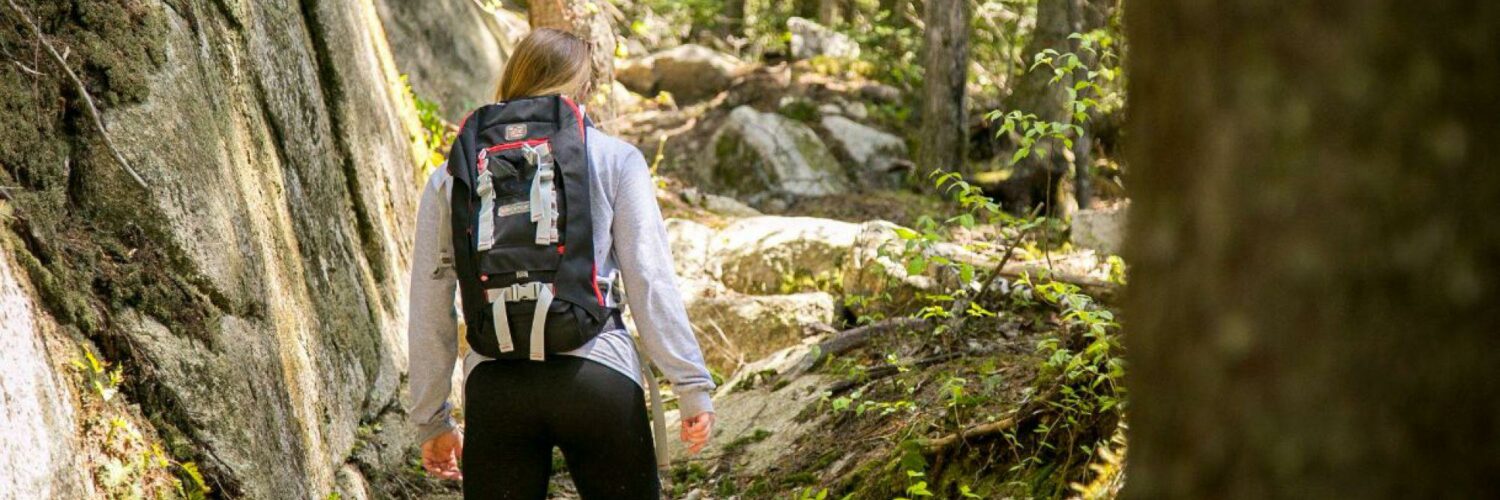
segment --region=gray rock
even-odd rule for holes
[[[844,116],[823,116],[820,122],[830,139],[830,145],[837,149],[854,162],[854,177],[867,186],[891,188],[899,186],[902,178],[902,172],[897,166],[909,157],[905,141],[896,136],[859,123]]]
[[[79,438],[80,412],[75,403],[78,397],[65,370],[71,360],[81,357],[75,345],[62,341],[66,336],[32,296],[33,287],[20,275],[8,249],[0,245],[0,402],[0,490],[0,495],[21,494],[35,498],[95,498],[103,495],[94,491]]]
[[[776,113],[764,113],[742,105],[731,112],[726,122],[712,140],[715,157],[712,162],[701,162],[709,168],[705,176],[710,182],[739,197],[750,199],[753,205],[769,196],[818,196],[845,192],[850,188],[846,174],[816,133],[804,124]]]
[[[930,293],[944,292],[965,285],[957,273],[940,266],[929,266],[919,274],[910,274],[906,265],[910,259],[904,255],[905,241],[898,237],[898,225],[885,221],[869,221],[859,225],[849,256],[844,262],[842,273],[842,291],[845,298],[856,296],[873,297],[880,296],[884,299],[864,306],[855,300],[850,307],[854,314],[900,310],[915,303],[923,292]],[[970,251],[958,244],[940,243],[920,254],[925,258],[942,257],[954,262],[966,262],[981,270],[994,267],[993,258]]]
[[[795,277],[823,278],[836,281],[859,231],[859,225],[840,221],[816,218],[763,216],[739,220],[719,231],[709,246],[710,273],[731,289],[742,293],[763,294],[779,293],[783,280]]]
[[[709,247],[716,234],[715,230],[697,222],[673,218],[665,221],[676,273],[680,278],[695,279],[706,277],[709,257]]]
[[[853,59],[858,57],[860,53],[860,46],[847,36],[832,30],[813,21],[799,17],[790,17],[787,22],[787,27],[791,34],[790,47],[793,59],[807,59],[817,56],[824,56],[845,59]]]
[[[144,295],[145,308],[86,288],[58,291],[107,315],[115,349],[128,349],[133,364],[126,381],[148,394],[142,411],[186,438],[170,447],[188,450],[224,496],[254,498],[323,498],[332,492],[359,439],[357,428],[395,406],[405,368],[405,290],[417,186],[414,118],[403,101],[390,55],[370,2],[332,0],[296,7],[186,0],[169,7],[148,2],[162,19],[161,59],[139,83],[148,89],[142,102],[105,109],[102,116],[121,152],[151,185],[144,196],[128,185],[87,185],[91,209],[125,218],[111,223],[147,228],[137,245],[163,257],[155,270],[123,263],[128,272],[151,272],[135,279],[171,278],[166,298]],[[30,433],[29,453],[1,453],[0,464],[22,456],[31,465],[12,471],[0,465],[0,492],[10,485],[69,484],[91,470],[58,458],[69,456],[68,401],[32,367],[4,374],[0,386],[35,385],[33,403],[0,405],[0,414],[16,414],[33,424],[0,426]],[[49,497],[80,498],[101,496],[57,487]],[[94,162],[89,175],[114,176],[114,165]],[[6,343],[1,367],[26,351]],[[42,481],[33,474],[33,466],[45,466],[53,478]],[[172,316],[178,309],[201,315],[199,322]],[[45,329],[2,338],[32,339]],[[409,439],[388,445],[406,449]]]
[[[740,364],[759,359],[783,348],[800,344],[813,324],[831,324],[838,315],[838,302],[832,295],[824,292],[814,292],[780,295],[746,295],[706,284],[683,287],[688,313],[692,319],[709,365],[722,372],[732,373]]]
[[[734,217],[748,217],[761,216],[761,212],[733,198],[704,192],[692,187],[681,190],[681,199],[690,205],[720,215]]]
[[[1079,210],[1072,216],[1071,233],[1071,242],[1081,247],[1093,249],[1106,254],[1118,254],[1122,247],[1128,209],[1128,204],[1118,204],[1110,207]]]
[[[743,62],[732,56],[698,45],[689,44],[679,46],[638,59],[628,61],[616,67],[616,78],[630,90],[648,96],[663,91],[669,92],[679,104],[688,104],[698,102],[712,97],[729,87]]]
[[[492,101],[495,88],[502,70],[515,46],[530,29],[525,16],[503,9],[490,10],[471,0],[433,0],[425,1],[379,0],[375,3],[398,70],[407,75],[413,90],[418,96],[438,103],[445,118],[456,123],[472,108]]]
[[[868,83],[860,87],[859,92],[860,96],[866,99],[880,103],[894,103],[899,102],[902,96],[902,91],[898,88],[883,84],[877,83]]]

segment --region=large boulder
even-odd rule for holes
[[[748,106],[740,106],[730,113],[725,124],[717,131],[712,140],[714,159],[700,163],[705,167],[707,179],[729,193],[748,200],[754,205],[768,199],[796,196],[821,196],[849,191],[848,177],[837,160],[813,130],[802,123],[777,113],[764,113]]]
[[[854,177],[867,186],[881,188],[891,188],[899,186],[903,176],[898,166],[909,157],[904,139],[862,124],[843,116],[835,115],[826,115],[821,118],[820,123],[830,139],[830,145],[838,150],[854,163]]]
[[[838,282],[840,272],[859,231],[859,225],[840,221],[819,218],[763,216],[738,220],[717,233],[709,246],[710,272],[730,289],[744,293],[769,294],[781,292],[782,284],[788,280],[800,278]]]
[[[859,57],[860,49],[859,44],[845,35],[834,31],[813,21],[799,17],[790,17],[786,23],[791,36],[790,44],[791,54],[794,59],[808,59],[818,56],[823,56],[844,59],[853,59]]]
[[[86,73],[113,143],[148,185],[142,190],[111,157],[92,128],[67,126],[82,110],[70,83],[52,66],[39,78],[0,78],[0,96],[39,96],[24,103],[33,112],[0,121],[0,174],[26,223],[5,223],[0,239],[36,290],[28,291],[60,331],[32,330],[29,335],[62,336],[70,347],[87,344],[124,368],[126,389],[113,397],[122,407],[138,406],[175,460],[196,462],[220,496],[235,498],[325,498],[336,489],[338,471],[353,460],[366,472],[398,472],[406,462],[364,463],[353,452],[370,439],[360,425],[401,415],[400,389],[406,368],[405,310],[419,160],[410,140],[419,130],[371,3],[353,0],[296,3],[183,0],[174,2],[91,3],[89,18],[117,20],[97,26],[81,25],[73,9],[34,9],[53,36],[74,46],[69,64],[108,71]],[[31,423],[29,448],[18,455],[48,466],[59,482],[103,469],[70,465],[66,422]],[[25,403],[6,397],[0,411],[47,419],[68,415],[67,402],[31,365],[0,374],[0,387],[37,384]],[[8,484],[38,485],[31,470],[0,467],[0,491],[23,491],[56,498],[96,497],[62,488],[10,490]],[[30,52],[29,38],[0,32],[0,44]],[[397,450],[411,450],[410,437],[384,441]],[[26,357],[24,346],[6,343],[3,352]]]
[[[907,264],[915,255],[930,261],[936,257],[970,264],[980,270],[992,268],[995,261],[989,256],[980,254],[951,243],[939,243],[925,250],[913,250],[912,255],[906,255],[906,242],[897,234],[905,228],[887,221],[869,221],[859,225],[851,250],[842,270],[842,293],[854,314],[905,310],[921,301],[923,293],[945,293],[958,286],[978,286],[973,283],[963,283],[960,274],[949,267],[930,265],[917,274],[910,273]],[[878,298],[878,300],[847,300],[852,297]]]
[[[616,78],[630,90],[645,95],[653,95],[662,91],[670,92],[677,103],[685,104],[698,102],[712,97],[729,87],[743,63],[737,58],[700,45],[688,44],[679,46],[641,58],[628,61],[616,67]]]
[[[715,237],[716,231],[703,224],[689,220],[672,218],[665,221],[670,247],[677,276],[684,279],[694,279],[706,277],[709,258],[710,243]]]
[[[1093,249],[1106,254],[1118,254],[1122,247],[1125,227],[1127,219],[1128,205],[1121,203],[1113,206],[1080,210],[1072,215],[1071,240],[1077,246]]]
[[[457,122],[472,108],[492,101],[495,87],[502,70],[515,46],[530,29],[526,18],[514,12],[499,8],[490,9],[473,0],[431,0],[427,1],[377,0],[375,4],[398,70],[407,76],[412,89],[419,97],[436,102],[447,120]]]
[[[709,285],[683,287],[688,313],[695,327],[709,365],[722,373],[732,373],[740,364],[758,359],[783,348],[799,344],[808,333],[818,331],[810,326],[832,324],[838,316],[838,301],[826,292],[814,292],[780,295],[747,295]]]

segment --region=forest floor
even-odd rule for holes
[[[1099,360],[1078,355],[1093,343],[1062,298],[1050,301],[1027,286],[1047,285],[1040,279],[1007,284],[1007,293],[991,293],[978,306],[994,313],[969,318],[955,331],[936,333],[937,318],[872,336],[867,344],[840,354],[807,373],[776,366],[779,358],[803,359],[839,333],[824,332],[730,374],[716,397],[721,411],[756,412],[754,422],[716,434],[717,445],[699,456],[676,460],[664,483],[669,498],[843,498],[886,498],[932,494],[941,497],[1063,497],[1095,479],[1119,481],[1099,452],[1118,451],[1119,420],[1106,410],[1084,415],[1075,398],[1059,397],[1077,383],[1068,370]],[[811,73],[800,78],[784,65],[757,69],[705,104],[673,109],[652,103],[617,118],[628,139],[640,146],[661,180],[665,215],[721,227],[734,218],[678,202],[669,194],[697,189],[688,163],[705,157],[713,135],[731,109],[742,104],[773,111],[789,96],[817,103],[857,88],[858,82],[836,81]],[[959,209],[934,195],[907,189],[881,189],[796,200],[767,214],[826,218],[853,222],[887,220],[911,227],[924,217],[940,218]],[[1069,245],[1033,236],[1018,244],[1041,267],[1077,256]],[[961,243],[992,239],[1000,230],[954,228],[948,236]],[[571,482],[559,458],[553,498],[574,498]],[[893,318],[921,315],[923,303],[883,312]],[[830,329],[847,332],[862,325],[851,319]]]

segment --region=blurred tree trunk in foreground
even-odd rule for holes
[[[925,72],[921,108],[922,129],[919,133],[918,172],[924,173],[938,170],[967,171],[964,152],[967,132],[967,116],[965,112],[965,95],[968,65],[970,8],[968,0],[928,0],[925,5],[923,61]],[[925,184],[926,178],[918,181]]]
[[[1105,27],[1120,0],[1039,0],[1037,7],[1037,23],[1032,37],[1022,52],[1027,68],[1031,67],[1037,54],[1049,49],[1063,53],[1072,52],[1078,55],[1082,63],[1091,68],[1097,65],[1096,57],[1079,49],[1077,42],[1068,38],[1075,33],[1085,33]],[[1049,213],[1055,213],[1057,202],[1065,194],[1059,191],[1060,182],[1070,170],[1070,163],[1064,153],[1064,145],[1056,141],[1044,140],[1035,144],[1033,155],[1017,163],[1013,174],[1002,188],[1004,201],[1011,202],[1017,210],[1024,211],[1038,205],[1048,205]],[[1050,68],[1041,66],[1020,76],[1011,94],[1004,100],[1003,109],[1007,112],[1016,110],[1037,115],[1039,121],[1073,123],[1065,90],[1076,83],[1071,76],[1054,83],[1050,80],[1055,76]],[[1085,128],[1085,134],[1075,139],[1072,164],[1079,165],[1085,173],[1090,165],[1091,135],[1086,124],[1079,124]],[[1083,205],[1089,197],[1086,187],[1087,176],[1074,176],[1082,179],[1083,185],[1076,185],[1073,194]],[[1002,161],[1010,161],[1010,150],[1000,156]]]
[[[1484,498],[1500,489],[1500,377],[1496,371],[1500,340],[1500,152],[1499,103],[1492,92],[1500,86],[1500,3],[1451,0],[1405,1],[1132,0],[1129,6],[1132,208],[1127,257],[1133,266],[1126,308],[1131,397],[1128,498]]]
[[[527,5],[529,22],[532,28],[551,28],[571,32],[588,41],[591,51],[593,75],[592,82],[593,94],[588,100],[587,114],[598,124],[609,122],[616,115],[611,98],[614,79],[613,61],[616,48],[616,40],[612,25],[603,6],[595,4],[595,0],[530,0]]]

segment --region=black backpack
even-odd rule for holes
[[[606,329],[619,325],[616,279],[599,277],[594,252],[590,198],[591,166],[586,143],[586,118],[572,99],[544,95],[492,104],[475,109],[465,120],[448,157],[448,169],[454,180],[450,199],[454,257],[469,347],[490,358],[544,360],[545,354],[575,350]]]

